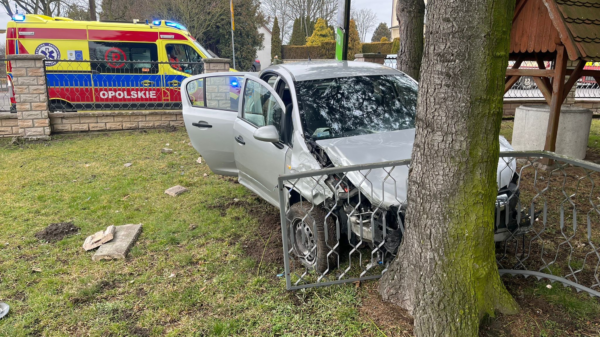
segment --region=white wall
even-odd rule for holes
[[[263,44],[263,48],[257,51],[257,57],[260,61],[261,65],[261,69],[265,69],[267,67],[271,65],[271,39],[272,35],[265,27],[261,26],[257,31],[264,36]]]

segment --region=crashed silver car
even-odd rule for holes
[[[359,62],[311,62],[274,65],[257,74],[245,73],[215,73],[196,76],[186,79],[182,85],[183,117],[192,143],[214,173],[238,177],[240,183],[273,205],[279,208],[278,176],[289,173],[396,160],[410,159],[415,135],[415,122],[418,83],[402,72],[376,64]],[[291,240],[290,245],[303,264],[323,271],[327,265],[326,258],[315,257],[313,252],[327,246],[311,233],[313,227],[303,223],[302,218],[323,219],[332,200],[346,200],[347,205],[338,208],[338,219],[351,222],[351,226],[342,226],[347,237],[357,236],[372,245],[380,245],[375,235],[369,234],[369,226],[350,214],[360,196],[363,204],[368,200],[365,213],[371,212],[374,219],[381,219],[388,210],[393,214],[404,213],[403,206],[397,200],[406,200],[408,168],[398,166],[391,174],[397,184],[383,184],[386,173],[380,170],[369,175],[371,190],[365,191],[359,173],[349,173],[347,177],[351,184],[342,189],[332,186],[338,177],[329,177],[318,190],[308,184],[297,184],[290,197],[291,202],[305,200],[320,206],[310,208],[296,204],[290,205],[289,216],[296,240]],[[496,241],[503,240],[518,228],[515,202],[518,198],[516,167],[515,161],[500,160],[498,170],[499,195],[496,203],[497,211],[502,213],[496,225]],[[391,217],[386,223],[389,234],[383,248],[394,255],[400,242],[402,217]],[[501,151],[512,151],[510,144],[501,138]],[[315,194],[315,189],[323,192]]]

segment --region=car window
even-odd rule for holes
[[[315,139],[320,139],[346,137],[415,128],[415,123],[418,89],[418,84],[407,76],[386,75],[384,76],[360,76],[295,82],[296,91],[299,102],[300,116],[305,136]]]
[[[190,81],[187,85],[186,89],[192,106],[199,107],[206,107],[220,110],[237,111],[240,93],[240,85],[243,78],[238,76],[214,76],[206,78]]]
[[[101,73],[115,73],[154,74],[158,74],[158,57],[156,44],[148,43],[131,43],[109,42],[101,42],[89,41],[89,49],[92,69]],[[123,61],[143,61],[141,62],[129,63]]]
[[[187,84],[186,90],[187,90],[191,105],[197,107],[205,107],[204,90],[204,79],[198,79],[191,81]]]
[[[167,44],[165,48],[170,65],[174,70],[180,71],[189,74],[193,75],[200,74],[202,70],[200,63],[202,59],[201,57],[191,46],[183,44]]]
[[[257,82],[252,80],[248,80],[244,92],[244,99],[243,118],[255,126],[260,127],[268,125],[274,125],[279,131],[281,130],[280,125],[283,112],[282,108],[279,104],[276,99],[267,88]]]

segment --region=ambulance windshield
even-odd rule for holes
[[[213,58],[212,54],[205,49],[198,41],[194,40],[193,42],[200,50],[205,56],[205,58]]]

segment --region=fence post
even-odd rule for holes
[[[44,62],[44,56],[40,55],[24,54],[8,55],[7,58],[11,63],[14,88],[19,129],[20,136],[26,139],[35,140],[45,140],[50,138],[51,130],[48,108],[46,82]]]
[[[210,59],[206,58],[208,59],[203,59],[204,65],[204,72],[205,74],[209,73],[220,72],[228,72],[230,68],[231,59],[219,58],[212,58]]]

